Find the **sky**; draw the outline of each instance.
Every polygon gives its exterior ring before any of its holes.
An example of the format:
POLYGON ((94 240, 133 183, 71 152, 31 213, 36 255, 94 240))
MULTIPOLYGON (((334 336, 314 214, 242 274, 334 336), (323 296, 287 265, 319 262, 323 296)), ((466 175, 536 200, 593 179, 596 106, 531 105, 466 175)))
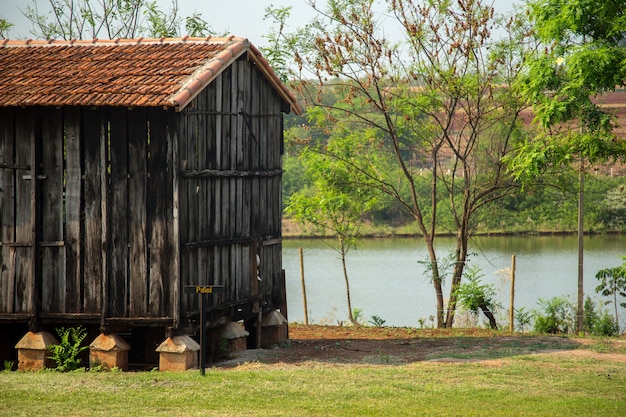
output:
MULTIPOLYGON (((292 6, 291 16, 288 22, 290 31, 306 24, 316 13, 303 0, 178 0, 179 15, 185 17, 197 12, 201 14, 202 18, 209 23, 215 32, 220 33, 227 32, 239 37, 248 38, 255 46, 266 46, 267 42, 264 37, 270 32, 272 20, 264 20, 265 10, 269 5, 280 6, 292 6)), ((34 4, 32 0, 0 0, 0 17, 6 19, 15 25, 9 33, 10 37, 16 39, 32 38, 30 31, 31 23, 23 16, 20 10, 34 4)), ((504 13, 511 11, 513 2, 520 3, 516 0, 492 0, 497 12, 504 13)), ((171 0, 156 0, 162 10, 168 10, 171 5, 171 0)), ((41 7, 49 5, 49 0, 36 0, 38 5, 41 7)))

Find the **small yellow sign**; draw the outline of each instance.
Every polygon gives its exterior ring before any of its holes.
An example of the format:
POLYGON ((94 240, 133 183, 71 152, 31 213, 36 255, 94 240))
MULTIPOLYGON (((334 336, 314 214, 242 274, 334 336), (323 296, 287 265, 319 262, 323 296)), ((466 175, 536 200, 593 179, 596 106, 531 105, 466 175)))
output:
POLYGON ((212 294, 213 292, 213 287, 211 286, 196 286, 196 288, 195 292, 198 294, 212 294))

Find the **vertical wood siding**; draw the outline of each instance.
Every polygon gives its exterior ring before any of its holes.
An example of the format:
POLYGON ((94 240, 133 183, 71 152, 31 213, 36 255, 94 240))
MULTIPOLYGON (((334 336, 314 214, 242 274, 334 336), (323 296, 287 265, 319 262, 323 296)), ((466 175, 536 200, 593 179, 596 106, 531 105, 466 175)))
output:
POLYGON ((33 108, 19 109, 1 108, 0 113, 0 233, 2 240, 0 286, 0 314, 37 314, 53 316, 85 314, 91 317, 122 318, 171 317, 178 308, 178 300, 171 297, 172 289, 178 286, 174 244, 172 154, 168 134, 175 129, 175 119, 160 109, 141 109, 33 108), (36 181, 31 172, 31 166, 37 166, 36 181))
POLYGON ((213 299, 217 307, 253 316, 263 308, 278 308, 282 301, 281 214, 282 99, 245 57, 233 63, 195 98, 181 113, 157 108, 0 108, 0 316, 87 317, 91 320, 122 319, 170 319, 173 327, 188 325, 184 318, 198 309, 197 297, 180 292, 183 285, 206 284, 223 285, 226 290, 213 299))
MULTIPOLYGON (((281 99, 256 70, 251 62, 240 60, 234 63, 208 86, 181 115, 179 160, 182 168, 181 187, 185 196, 181 200, 181 277, 183 285, 204 284, 224 285, 226 291, 213 297, 217 307, 247 304, 258 310, 259 306, 276 309, 282 301, 281 283, 281 182, 282 124, 281 99), (260 269, 261 283, 257 280, 257 253, 261 259, 260 269), (273 296, 274 290, 279 294, 278 298, 273 296)), ((182 306, 185 313, 198 311, 197 297, 187 295, 182 306)))

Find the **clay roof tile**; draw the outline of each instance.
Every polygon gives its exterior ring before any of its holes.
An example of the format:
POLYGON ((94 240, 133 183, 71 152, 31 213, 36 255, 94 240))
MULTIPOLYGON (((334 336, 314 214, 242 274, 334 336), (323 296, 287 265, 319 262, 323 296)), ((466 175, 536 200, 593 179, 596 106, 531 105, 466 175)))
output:
POLYGON ((268 80, 295 112, 299 113, 300 109, 294 97, 280 81, 258 51, 246 39, 230 36, 226 38, 180 38, 94 40, 46 41, 28 40, 24 41, 0 40, 0 106, 53 105, 93 106, 99 105, 132 107, 136 106, 184 108, 197 94, 235 60, 247 52, 268 80))

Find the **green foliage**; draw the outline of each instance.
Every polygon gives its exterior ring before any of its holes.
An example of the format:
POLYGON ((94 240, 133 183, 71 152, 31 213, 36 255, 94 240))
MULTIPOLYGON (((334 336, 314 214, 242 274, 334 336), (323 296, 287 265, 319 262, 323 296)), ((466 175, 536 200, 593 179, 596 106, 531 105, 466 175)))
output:
POLYGON ((384 327, 386 320, 385 320, 380 317, 376 315, 373 315, 369 321, 369 323, 375 327, 384 327))
POLYGON ((497 307, 495 286, 491 284, 482 284, 481 280, 484 275, 480 271, 479 267, 471 265, 465 268, 464 275, 465 281, 460 284, 454 293, 461 308, 471 312, 476 315, 481 311, 489 318, 492 329, 497 327, 493 312, 497 307))
POLYGON ((521 332, 525 332, 527 326, 529 326, 532 321, 533 313, 529 311, 524 307, 518 308, 520 309, 515 309, 514 314, 514 319, 517 323, 518 328, 521 332))
POLYGON ((363 320, 363 309, 354 307, 352 310, 352 317, 357 323, 361 323, 363 320))
MULTIPOLYGON (((576 173, 571 171, 567 173, 546 175, 541 182, 527 185, 523 190, 517 189, 511 190, 506 196, 492 204, 487 205, 477 213, 475 229, 477 233, 501 232, 516 233, 551 231, 568 232, 577 230, 577 215, 578 181, 576 173)), ((585 181, 585 229, 600 232, 608 231, 624 231, 626 224, 626 183, 623 177, 599 175, 588 175, 585 181)), ((410 224, 411 219, 403 208, 394 199, 378 197, 375 205, 362 217, 372 222, 372 226, 382 229, 394 228, 398 230, 410 224)), ((302 165, 298 158, 289 156, 284 159, 285 173, 283 183, 284 206, 288 205, 288 199, 291 194, 308 186, 302 165)), ((448 233, 454 230, 454 220, 451 211, 444 209, 445 203, 438 212, 438 233, 448 233)), ((420 195, 427 195, 429 175, 419 176, 416 186, 420 195)), ((430 260, 425 260, 424 265, 430 264, 430 260)))
MULTIPOLYGON (((156 1, 144 0, 128 0, 100 1, 96 2, 88 0, 48 0, 48 7, 39 8, 39 0, 32 0, 33 6, 27 6, 24 12, 25 17, 32 23, 31 34, 35 37, 41 39, 69 39, 116 38, 135 38, 140 36, 159 37, 171 37, 178 36, 182 33, 181 26, 183 21, 178 13, 178 0, 172 0, 168 11, 162 10, 156 1)), ((205 36, 212 33, 211 29, 207 22, 196 12, 184 19, 185 29, 190 36, 205 36)), ((0 26, 0 35, 3 30, 0 26)))
POLYGON ((496 294, 495 286, 491 284, 482 284, 481 280, 484 276, 477 266, 472 265, 466 268, 465 275, 465 281, 459 286, 455 292, 458 298, 458 301, 462 308, 476 314, 480 311, 481 307, 485 306, 492 309, 496 306, 495 298, 496 294))
POLYGON ((613 303, 615 311, 615 322, 619 330, 618 304, 623 307, 626 307, 626 302, 618 303, 618 296, 626 299, 626 262, 622 265, 617 267, 603 269, 597 272, 596 277, 600 282, 595 291, 606 297, 611 295, 613 298, 613 303))
POLYGON ((4 371, 12 371, 15 364, 15 362, 13 361, 6 361, 5 359, 4 364, 4 371))
POLYGON ((373 211, 369 215, 390 218, 390 214, 401 210, 413 224, 413 232, 423 237, 429 247, 429 259, 437 303, 437 326, 452 325, 456 303, 452 300, 444 323, 444 302, 435 244, 437 232, 444 230, 459 235, 453 282, 461 278, 467 251, 467 240, 476 229, 478 213, 492 201, 502 198, 511 184, 511 177, 503 167, 502 157, 511 151, 523 136, 520 126, 521 103, 516 92, 507 87, 521 68, 518 52, 519 42, 502 42, 491 37, 491 31, 502 22, 493 15, 489 4, 472 0, 427 2, 395 1, 390 3, 390 13, 380 13, 374 2, 367 0, 334 0, 324 4, 308 3, 319 13, 303 30, 291 35, 278 33, 282 45, 295 56, 294 74, 300 77, 297 87, 306 103, 313 103, 307 110, 307 131, 294 126, 299 134, 310 133, 302 139, 334 161, 333 170, 319 170, 320 175, 336 176, 335 170, 345 173, 354 189, 375 191, 379 201, 394 201, 393 209, 373 211), (382 28, 392 20, 406 35, 399 43, 389 42, 382 28), (311 81, 312 73, 318 83, 311 81))
MULTIPOLYGON (((163 37, 174 37, 177 33, 177 29, 180 24, 180 20, 176 15, 176 13, 173 14, 173 18, 162 12, 155 1, 149 2, 146 3, 146 8, 144 12, 150 37, 154 37, 158 38, 163 37)), ((176 8, 178 3, 173 3, 176 8)))
POLYGON ((56 370, 63 372, 72 371, 80 368, 81 362, 79 354, 89 348, 88 346, 81 346, 87 335, 87 330, 79 326, 68 328, 61 327, 56 329, 58 335, 61 343, 52 345, 49 348, 51 354, 50 359, 54 360, 57 366, 56 370))
POLYGON ((541 309, 534 310, 533 314, 534 318, 534 331, 539 333, 558 334, 566 334, 575 329, 575 308, 566 298, 557 296, 548 300, 540 299, 538 303, 541 309))
POLYGON ((517 81, 517 87, 528 100, 541 127, 534 139, 526 143, 510 161, 518 179, 528 182, 550 169, 560 169, 573 163, 592 163, 623 157, 626 153, 626 141, 617 139, 613 131, 616 126, 614 114, 593 99, 595 95, 615 90, 616 86, 621 86, 626 78, 626 48, 622 41, 626 23, 623 17, 623 5, 607 0, 592 2, 585 0, 572 0, 565 4, 559 0, 530 0, 528 4, 528 15, 539 47, 530 50, 526 57, 529 72, 517 81), (572 129, 572 122, 576 122, 577 129, 572 129))
POLYGON ((427 257, 416 262, 424 268, 426 278, 432 281, 433 273, 433 269, 436 267, 438 271, 438 276, 443 285, 446 278, 453 270, 456 261, 456 257, 455 253, 450 253, 443 257, 439 257, 436 264, 435 264, 427 257))
POLYGON ((0 18, 0 39, 7 39, 8 37, 8 33, 13 26, 14 28, 14 25, 4 18, 0 18))
POLYGON ((584 313, 583 320, 583 330, 586 332, 592 333, 595 326, 599 319, 599 315, 596 309, 596 305, 594 301, 588 296, 584 300, 583 315, 584 313))
POLYGON ((197 12, 193 12, 190 16, 185 17, 185 27, 187 35, 193 37, 201 37, 213 34, 214 32, 211 26, 207 21, 203 19, 201 14, 197 12))
POLYGON ((602 206, 605 207, 603 219, 611 229, 622 229, 626 223, 626 188, 623 184, 618 187, 608 190, 603 200, 602 206))
POLYGON ((616 336, 619 332, 618 321, 606 311, 602 310, 599 313, 596 309, 596 306, 589 296, 587 296, 584 305, 584 325, 583 330, 597 336, 616 336))
POLYGON ((276 27, 272 27, 266 38, 271 46, 261 49, 263 54, 279 77, 285 83, 289 81, 289 64, 293 58, 287 48, 281 46, 281 42, 285 37, 284 33, 287 25, 287 21, 291 13, 292 6, 282 7, 275 7, 271 5, 265 8, 264 20, 272 19, 273 23, 276 27))
POLYGON ((608 313, 605 310, 602 314, 594 324, 592 334, 599 336, 615 336, 619 334, 619 329, 618 324, 613 316, 608 313))

